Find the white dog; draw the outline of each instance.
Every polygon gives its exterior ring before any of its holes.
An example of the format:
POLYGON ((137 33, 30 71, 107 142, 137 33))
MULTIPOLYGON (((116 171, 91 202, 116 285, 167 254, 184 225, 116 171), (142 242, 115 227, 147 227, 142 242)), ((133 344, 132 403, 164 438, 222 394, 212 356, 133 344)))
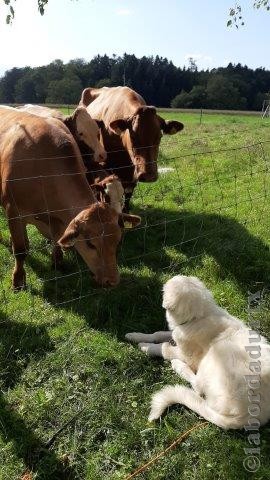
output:
POLYGON ((211 293, 198 278, 178 275, 172 278, 164 285, 163 306, 166 310, 166 316, 170 332, 157 332, 153 334, 131 333, 126 335, 127 339, 139 344, 140 349, 151 356, 160 356, 171 361, 172 367, 180 376, 191 384, 192 389, 181 385, 167 386, 153 396, 149 421, 157 419, 169 405, 180 403, 191 409, 207 420, 225 429, 250 427, 255 424, 258 428, 270 419, 270 345, 264 337, 249 328, 240 320, 234 317, 216 304, 211 293))

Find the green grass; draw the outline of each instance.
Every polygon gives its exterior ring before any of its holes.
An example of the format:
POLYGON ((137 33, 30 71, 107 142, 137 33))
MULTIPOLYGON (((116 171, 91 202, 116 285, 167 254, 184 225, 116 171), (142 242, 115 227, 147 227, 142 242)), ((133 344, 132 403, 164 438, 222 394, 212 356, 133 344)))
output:
MULTIPOLYGON (((119 254, 122 279, 119 287, 106 291, 95 286, 82 261, 72 252, 65 256, 65 274, 51 270, 48 245, 33 227, 29 229, 31 250, 27 263, 28 291, 15 294, 10 290, 13 259, 8 247, 9 235, 4 217, 0 216, 0 226, 3 240, 0 246, 0 386, 0 480, 16 480, 26 471, 31 471, 33 479, 55 480, 60 479, 114 480, 123 478, 164 448, 183 432, 200 421, 194 413, 180 406, 171 409, 159 423, 148 425, 147 419, 151 394, 166 384, 180 382, 167 363, 152 360, 124 341, 125 333, 131 331, 149 332, 166 327, 161 302, 161 288, 165 280, 177 273, 199 276, 214 293, 216 300, 231 313, 249 321, 247 306, 249 291, 254 292, 270 285, 269 142, 270 123, 253 116, 205 115, 201 126, 198 114, 171 114, 167 112, 163 116, 181 119, 186 127, 182 135, 163 138, 159 163, 174 170, 162 174, 155 184, 140 184, 136 191, 132 210, 142 216, 142 226, 136 230, 126 232, 119 254), (63 425, 49 449, 46 444, 63 425)), ((223 480, 248 479, 265 480, 270 478, 269 425, 261 430, 261 469, 252 475, 243 468, 244 448, 249 447, 245 432, 225 432, 211 424, 204 428, 193 432, 184 442, 137 478, 148 480, 223 480)), ((270 338, 269 315, 269 295, 258 310, 251 313, 261 321, 261 331, 270 338)))

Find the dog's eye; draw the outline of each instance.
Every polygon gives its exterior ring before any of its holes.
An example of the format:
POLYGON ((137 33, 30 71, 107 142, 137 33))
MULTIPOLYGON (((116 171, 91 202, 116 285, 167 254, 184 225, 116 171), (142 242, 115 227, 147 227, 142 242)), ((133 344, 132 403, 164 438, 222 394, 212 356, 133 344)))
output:
POLYGON ((94 250, 97 248, 88 240, 86 240, 87 247, 94 250))

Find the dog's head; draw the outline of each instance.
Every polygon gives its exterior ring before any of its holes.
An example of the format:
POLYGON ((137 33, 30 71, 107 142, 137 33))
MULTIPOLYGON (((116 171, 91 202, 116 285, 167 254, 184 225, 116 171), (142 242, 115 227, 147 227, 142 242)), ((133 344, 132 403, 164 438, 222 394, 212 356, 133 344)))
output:
POLYGON ((215 305, 213 297, 211 293, 201 281, 196 277, 191 277, 178 275, 166 282, 163 287, 163 301, 162 306, 166 309, 167 313, 166 315, 170 330, 180 325, 206 316, 215 305))

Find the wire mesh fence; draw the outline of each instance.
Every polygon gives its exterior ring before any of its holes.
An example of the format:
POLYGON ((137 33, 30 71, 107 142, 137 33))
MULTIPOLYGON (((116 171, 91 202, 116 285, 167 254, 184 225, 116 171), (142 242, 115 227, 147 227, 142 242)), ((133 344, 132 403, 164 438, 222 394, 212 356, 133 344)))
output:
MULTIPOLYGON (((159 178, 157 182, 148 184, 138 183, 133 195, 131 212, 142 217, 141 225, 134 229, 124 231, 118 254, 121 277, 120 287, 130 288, 137 279, 136 270, 140 269, 150 273, 174 274, 187 271, 187 266, 199 264, 205 256, 211 256, 227 270, 228 275, 236 276, 241 284, 244 277, 250 283, 255 282, 264 284, 269 282, 269 250, 266 241, 260 239, 261 234, 265 240, 270 225, 269 216, 269 176, 270 154, 269 124, 256 127, 234 129, 227 131, 195 133, 163 140, 160 148, 159 161, 159 178), (241 255, 250 255, 250 271, 241 272, 241 255), (264 250, 263 260, 258 261, 257 254, 264 250)), ((101 290, 93 282, 87 266, 74 250, 65 254, 64 270, 60 271, 50 263, 51 244, 30 225, 29 230, 30 245, 27 263, 28 288, 32 294, 33 306, 36 291, 50 303, 59 306, 87 299, 101 290)), ((11 273, 13 261, 9 248, 9 234, 6 221, 1 213, 1 226, 7 271, 11 273)), ((1 272, 0 302, 5 305, 10 299, 10 284, 5 272, 1 272)), ((42 177, 38 175, 31 178, 39 183, 67 175, 82 176, 81 172, 68 173, 60 172, 54 175, 42 177)), ((38 212, 35 208, 33 213, 53 216, 57 210, 46 209, 38 212)), ((31 179, 27 177, 14 178, 11 182, 26 182, 31 179)), ((28 214, 19 213, 18 218, 25 221, 28 214)), ((34 159, 27 158, 18 160, 24 164, 34 159)), ((39 161, 51 161, 42 157, 39 161)))

